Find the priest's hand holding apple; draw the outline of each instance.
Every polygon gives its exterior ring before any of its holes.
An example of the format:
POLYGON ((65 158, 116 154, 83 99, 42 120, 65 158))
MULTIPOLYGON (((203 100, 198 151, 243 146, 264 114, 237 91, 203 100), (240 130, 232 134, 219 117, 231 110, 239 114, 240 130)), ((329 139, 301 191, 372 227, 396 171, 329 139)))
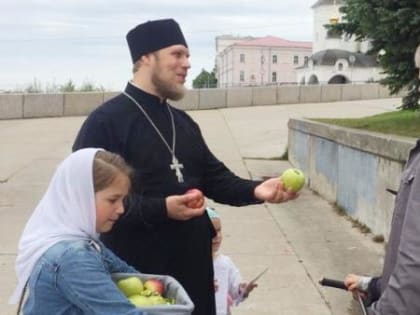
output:
POLYGON ((175 220, 188 220, 194 217, 200 216, 204 213, 205 209, 205 198, 203 194, 200 190, 196 189, 189 189, 185 194, 181 195, 174 195, 166 197, 166 205, 168 217, 175 220))
POLYGON ((302 189, 305 183, 305 177, 302 171, 296 168, 289 168, 283 172, 280 178, 282 182, 284 187, 288 190, 295 192, 297 192, 302 189))
POLYGON ((289 169, 284 172, 280 178, 272 178, 267 180, 263 182, 255 188, 254 193, 256 198, 265 201, 273 203, 278 203, 287 201, 295 199, 298 197, 298 192, 303 186, 305 182, 305 178, 303 174, 300 170, 296 169, 289 169))

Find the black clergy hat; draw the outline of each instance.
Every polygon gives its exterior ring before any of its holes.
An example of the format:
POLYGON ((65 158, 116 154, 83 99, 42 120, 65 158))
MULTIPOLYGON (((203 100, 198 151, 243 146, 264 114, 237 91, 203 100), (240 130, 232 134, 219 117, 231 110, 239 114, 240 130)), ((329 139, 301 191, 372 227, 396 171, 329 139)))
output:
POLYGON ((188 47, 185 39, 178 23, 172 19, 163 19, 159 20, 149 21, 139 25, 129 31, 126 36, 133 64, 137 61, 144 55, 170 46, 179 44, 188 47))

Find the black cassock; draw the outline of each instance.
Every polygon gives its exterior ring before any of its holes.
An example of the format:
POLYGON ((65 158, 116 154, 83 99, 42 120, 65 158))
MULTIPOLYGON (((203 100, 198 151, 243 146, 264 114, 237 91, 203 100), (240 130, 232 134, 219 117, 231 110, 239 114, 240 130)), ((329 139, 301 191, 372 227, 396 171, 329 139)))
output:
MULTIPOLYGON (((253 194, 254 188, 259 182, 242 179, 236 176, 210 152, 202 136, 198 125, 183 111, 171 107, 175 122, 176 136, 175 154, 183 167, 182 171, 184 182, 179 184, 174 170, 169 167, 172 162, 171 153, 145 116, 133 102, 125 94, 121 94, 103 104, 91 113, 82 126, 73 146, 73 150, 88 147, 99 147, 120 154, 135 170, 132 192, 126 202, 126 214, 117 223, 111 232, 102 235, 103 242, 119 256, 143 273, 168 274, 176 278, 183 285, 195 304, 195 315, 215 315, 215 308, 211 240, 214 235, 214 229, 206 213, 202 216, 185 221, 169 220, 166 213, 165 197, 184 193, 191 188, 198 188, 208 197, 218 202, 237 206, 258 203, 253 194)), ((125 91, 139 102, 153 121, 168 143, 172 148, 172 125, 167 105, 156 97, 141 90, 129 83, 125 91)))

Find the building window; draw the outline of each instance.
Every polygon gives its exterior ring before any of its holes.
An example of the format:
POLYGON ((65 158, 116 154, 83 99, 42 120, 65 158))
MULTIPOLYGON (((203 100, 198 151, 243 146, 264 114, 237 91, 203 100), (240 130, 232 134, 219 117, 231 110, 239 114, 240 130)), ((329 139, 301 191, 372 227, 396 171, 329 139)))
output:
POLYGON ((245 63, 245 54, 240 54, 240 63, 245 63))
POLYGON ((343 65, 344 64, 340 63, 338 65, 338 71, 342 71, 343 69, 343 65))
POLYGON ((306 56, 304 58, 304 64, 307 65, 308 63, 309 58, 310 57, 306 56))
POLYGON ((277 73, 276 72, 272 72, 272 81, 273 83, 277 82, 277 73))
POLYGON ((265 60, 264 56, 262 54, 261 59, 261 64, 264 64, 265 60))
POLYGON ((298 56, 294 56, 293 60, 293 64, 295 65, 299 64, 299 57, 298 56))
POLYGON ((277 64, 277 55, 273 55, 272 58, 272 62, 273 64, 277 64))
POLYGON ((240 82, 244 82, 245 75, 244 71, 240 71, 240 79, 239 77, 240 82))

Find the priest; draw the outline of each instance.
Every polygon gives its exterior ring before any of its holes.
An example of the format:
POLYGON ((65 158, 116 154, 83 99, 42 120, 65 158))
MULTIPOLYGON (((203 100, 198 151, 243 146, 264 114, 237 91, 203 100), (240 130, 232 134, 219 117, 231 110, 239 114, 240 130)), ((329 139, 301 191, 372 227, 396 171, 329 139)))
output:
POLYGON ((195 304, 194 315, 215 315, 214 283, 211 244, 215 232, 197 192, 185 193, 193 187, 203 192, 205 196, 221 203, 238 206, 260 203, 265 201, 278 203, 296 198, 296 194, 284 189, 280 180, 275 178, 260 182, 239 178, 214 156, 205 143, 199 127, 188 114, 171 106, 167 101, 181 99, 185 92, 184 84, 190 66, 188 45, 177 22, 172 19, 165 19, 145 22, 130 30, 126 36, 133 64, 133 77, 122 93, 104 103, 91 113, 81 127, 73 146, 73 150, 89 147, 100 147, 119 154, 136 169, 133 181, 133 190, 126 202, 126 216, 119 221, 110 233, 102 235, 103 242, 122 258, 142 272, 171 275, 180 281, 195 304))

